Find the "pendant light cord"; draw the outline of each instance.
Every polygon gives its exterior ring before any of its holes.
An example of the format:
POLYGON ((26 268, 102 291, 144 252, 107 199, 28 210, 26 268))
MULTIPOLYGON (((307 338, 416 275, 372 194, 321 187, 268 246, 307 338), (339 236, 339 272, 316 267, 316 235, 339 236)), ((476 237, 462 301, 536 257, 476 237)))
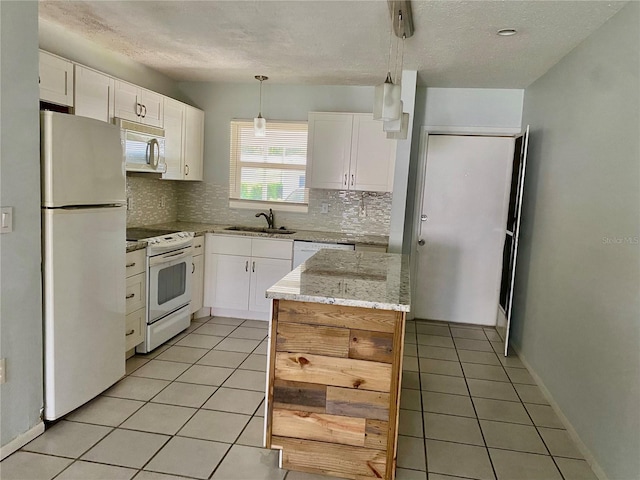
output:
POLYGON ((261 113, 262 105, 262 85, 263 81, 261 78, 260 83, 260 87, 259 104, 259 117, 262 117, 261 113))
MULTIPOLYGON (((398 40, 396 43, 396 59, 394 73, 395 79, 395 83, 399 85, 400 83, 400 75, 398 71, 399 64, 398 63, 398 58, 400 47, 400 43, 398 40)), ((398 31, 400 31, 402 24, 402 11, 399 11, 398 16, 398 31)), ((400 65, 401 67, 401 62, 400 65)))

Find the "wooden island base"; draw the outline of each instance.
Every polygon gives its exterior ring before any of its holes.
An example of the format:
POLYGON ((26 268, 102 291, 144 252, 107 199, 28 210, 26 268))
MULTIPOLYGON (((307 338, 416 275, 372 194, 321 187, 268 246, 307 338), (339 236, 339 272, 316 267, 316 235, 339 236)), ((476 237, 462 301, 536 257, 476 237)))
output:
POLYGON ((405 321, 406 312, 284 300, 273 300, 273 313, 270 326, 265 428, 265 444, 267 448, 281 449, 281 468, 361 480, 375 478, 393 480, 395 476, 398 421, 405 321))

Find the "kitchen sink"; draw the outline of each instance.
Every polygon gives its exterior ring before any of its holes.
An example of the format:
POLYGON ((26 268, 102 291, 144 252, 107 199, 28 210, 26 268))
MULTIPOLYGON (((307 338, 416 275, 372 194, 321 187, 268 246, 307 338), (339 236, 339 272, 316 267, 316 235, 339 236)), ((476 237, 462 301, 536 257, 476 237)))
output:
POLYGON ((280 234, 291 234, 295 233, 295 231, 284 229, 286 228, 280 228, 276 229, 256 227, 240 226, 232 226, 224 229, 228 231, 251 232, 259 233, 280 234))

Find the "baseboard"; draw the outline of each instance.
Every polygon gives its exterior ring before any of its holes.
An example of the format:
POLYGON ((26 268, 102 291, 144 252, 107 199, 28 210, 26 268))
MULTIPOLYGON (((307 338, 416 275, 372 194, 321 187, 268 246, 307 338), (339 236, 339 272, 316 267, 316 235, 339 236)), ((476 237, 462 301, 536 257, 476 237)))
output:
POLYGON ((20 435, 16 438, 0 448, 0 460, 2 460, 8 456, 21 448, 32 440, 39 436, 44 432, 45 428, 44 422, 41 421, 32 428, 26 432, 20 435))
POLYGON ((199 310, 192 314, 193 318, 197 319, 198 318, 207 317, 211 315, 211 308, 207 307, 203 307, 203 308, 199 310))
POLYGON ((552 408, 565 427, 569 435, 574 442, 585 459, 599 480, 609 480, 607 476, 598 463, 592 453, 582 441, 574 428, 553 398, 550 392, 546 387, 544 383, 531 366, 519 350, 512 344, 509 346, 514 349, 520 359, 534 379, 552 408))
POLYGON ((269 321, 269 312, 258 312, 246 310, 225 309, 221 308, 211 307, 211 315, 214 316, 235 318, 251 320, 258 320, 269 321))

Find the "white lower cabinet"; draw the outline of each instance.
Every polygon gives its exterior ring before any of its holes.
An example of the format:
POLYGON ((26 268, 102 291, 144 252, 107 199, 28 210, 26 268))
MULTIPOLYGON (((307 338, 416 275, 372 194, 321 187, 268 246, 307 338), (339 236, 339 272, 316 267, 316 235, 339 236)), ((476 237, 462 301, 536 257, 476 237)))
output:
POLYGON ((212 314, 234 317, 268 320, 271 301, 265 297, 266 290, 291 271, 293 244, 291 240, 256 238, 208 234, 206 241, 205 282, 205 306, 212 308, 212 314))
POLYGON ((192 266, 192 286, 191 309, 191 313, 194 314, 203 308, 204 292, 204 236, 194 238, 192 266))
POLYGON ((133 355, 133 349, 145 340, 146 330, 146 253, 143 249, 127 253, 126 258, 126 292, 125 296, 126 302, 125 341, 125 352, 132 352, 128 356, 133 355))

